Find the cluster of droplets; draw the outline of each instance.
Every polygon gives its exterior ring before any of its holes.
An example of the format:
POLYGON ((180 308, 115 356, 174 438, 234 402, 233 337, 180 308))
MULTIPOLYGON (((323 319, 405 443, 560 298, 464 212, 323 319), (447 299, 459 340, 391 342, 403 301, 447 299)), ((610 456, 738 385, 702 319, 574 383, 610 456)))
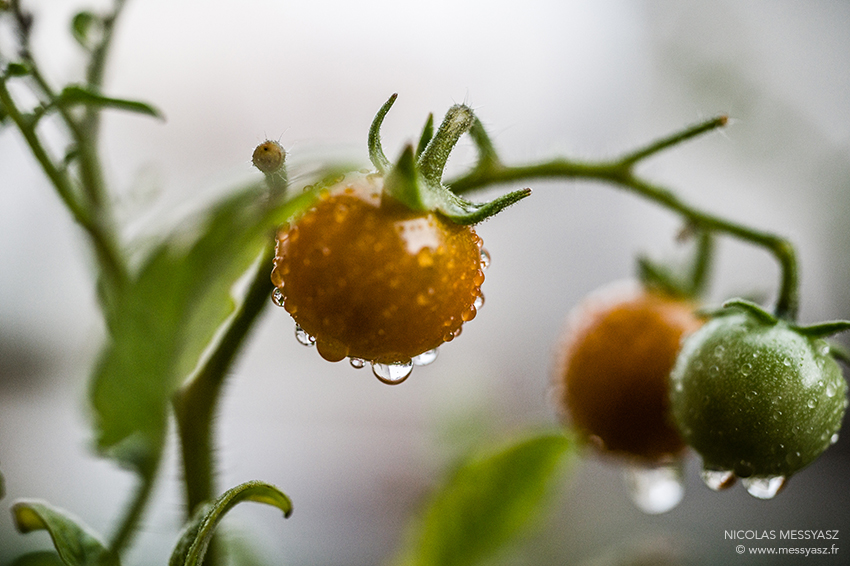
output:
MULTIPOLYGON (((405 381, 411 374, 414 367, 429 365, 435 361, 439 352, 438 347, 419 354, 406 362, 386 363, 381 363, 356 357, 349 357, 349 364, 356 369, 362 369, 368 364, 370 365, 374 376, 383 383, 389 385, 397 385, 405 381)), ((296 323, 295 328, 295 337, 297 342, 304 346, 311 347, 316 345, 316 339, 296 323)), ((282 282, 273 281, 281 285, 274 288, 271 297, 274 304, 282 309, 285 305, 285 294, 283 289, 282 282)), ((483 273, 490 265, 490 254, 485 248, 480 247, 480 268, 483 273)), ((479 291, 469 312, 476 312, 483 307, 485 300, 483 293, 479 291)), ((450 341, 461 334, 461 327, 444 337, 444 341, 450 341)), ((464 320, 471 320, 474 316, 464 320)))
MULTIPOLYGON (((624 468, 624 482, 631 500, 640 510, 648 514, 660 514, 670 511, 680 503, 684 496, 684 483, 683 462, 679 459, 655 465, 644 465, 634 464, 624 468)), ((787 476, 752 476, 741 479, 741 483, 751 496, 765 500, 772 499, 784 488, 788 480, 787 476)), ((721 491, 731 488, 739 478, 733 471, 705 466, 700 474, 703 483, 713 491, 721 491)), ((833 438, 837 442, 837 434, 833 438)))
MULTIPOLYGON (((782 475, 774 475, 772 476, 752 476, 741 478, 741 483, 750 495, 759 499, 771 499, 783 489, 787 482, 788 478, 782 475)), ((733 486, 739 477, 731 470, 727 470, 705 466, 701 472, 700 476, 704 484, 714 491, 723 491, 733 486)), ((748 466, 747 462, 741 462, 742 467, 748 466)))

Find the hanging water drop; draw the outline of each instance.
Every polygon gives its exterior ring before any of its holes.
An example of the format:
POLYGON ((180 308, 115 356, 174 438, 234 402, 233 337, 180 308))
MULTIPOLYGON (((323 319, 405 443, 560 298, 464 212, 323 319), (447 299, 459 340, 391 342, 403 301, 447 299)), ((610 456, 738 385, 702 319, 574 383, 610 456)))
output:
POLYGON ((736 477, 732 471, 728 470, 704 468, 700 473, 701 478, 706 486, 715 491, 719 491, 727 489, 735 484, 736 477))
POLYGON ((275 305, 279 307, 284 307, 285 296, 283 291, 280 287, 276 287, 272 293, 272 300, 275 305))
POLYGON ((627 468, 624 474, 624 478, 630 497, 636 506, 647 514, 660 514, 671 510, 681 501, 684 495, 683 474, 680 461, 671 464, 652 467, 631 466, 627 468))
POLYGON ((350 365, 354 368, 357 369, 361 369, 365 367, 366 361, 360 358, 352 357, 349 360, 350 365))
POLYGON ((480 266, 483 272, 489 267, 491 259, 489 252, 485 248, 481 248, 480 253, 480 266))
POLYGON ((839 434, 837 433, 835 433, 831 436, 830 441, 830 445, 833 445, 838 442, 839 438, 839 434))
POLYGON ((302 328, 296 324, 295 331, 295 336, 297 341, 301 344, 305 346, 314 346, 316 341, 315 337, 310 335, 302 328))
POLYGON ((413 365, 418 366, 423 366, 428 365, 434 362, 438 355, 438 349, 436 348, 431 350, 424 352, 416 356, 411 360, 413 365))
POLYGON ((478 310, 479 310, 483 307, 485 302, 485 298, 483 294, 479 292, 479 293, 476 297, 473 303, 473 306, 478 310))
POLYGON ((396 385, 404 382, 412 372, 413 366, 412 360, 407 362, 395 363, 390 364, 372 363, 372 370, 374 375, 383 383, 390 385, 396 385))
POLYGON ((787 480, 786 476, 754 476, 748 478, 742 479, 742 483, 751 496, 761 499, 772 499, 784 486, 787 480))

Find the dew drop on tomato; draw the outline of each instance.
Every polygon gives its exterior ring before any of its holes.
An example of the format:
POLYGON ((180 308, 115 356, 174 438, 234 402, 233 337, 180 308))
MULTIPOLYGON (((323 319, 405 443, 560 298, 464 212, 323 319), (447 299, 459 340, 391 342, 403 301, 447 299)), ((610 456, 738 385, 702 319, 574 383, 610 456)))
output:
POLYGON ((279 307, 283 307, 284 305, 285 297, 283 292, 281 288, 278 287, 273 290, 272 295, 272 300, 275 305, 279 307))
POLYGON ((748 478, 742 479, 742 483, 750 495, 759 499, 772 499, 785 485, 788 479, 784 476, 754 476, 748 478))
POLYGON ((728 470, 708 468, 704 468, 700 473, 700 477, 705 485, 714 491, 719 491, 727 489, 735 483, 736 477, 732 471, 728 470))
POLYGON ((485 248, 481 248, 480 253, 481 259, 480 264, 482 272, 489 267, 491 260, 489 252, 485 248))
POLYGON ((409 361, 399 363, 385 364, 372 362, 372 368, 373 374, 383 383, 390 385, 396 385, 405 381, 411 373, 413 368, 413 361, 409 361))
POLYGON ((655 466, 643 466, 634 464, 627 467, 624 473, 624 479, 630 498, 637 507, 647 514, 659 514, 667 512, 676 507, 683 500, 684 492, 682 462, 678 460, 655 466))
POLYGON ((475 299, 473 303, 473 306, 478 310, 479 310, 484 306, 485 302, 485 298, 483 294, 484 293, 479 292, 475 299))
POLYGON ((295 330, 295 336, 297 341, 301 344, 305 346, 314 346, 316 341, 315 337, 314 337, 309 334, 302 328, 298 325, 296 325, 295 330))
POLYGON ((428 365, 432 363, 437 359, 438 355, 438 349, 434 348, 416 356, 411 360, 414 366, 423 366, 428 365))

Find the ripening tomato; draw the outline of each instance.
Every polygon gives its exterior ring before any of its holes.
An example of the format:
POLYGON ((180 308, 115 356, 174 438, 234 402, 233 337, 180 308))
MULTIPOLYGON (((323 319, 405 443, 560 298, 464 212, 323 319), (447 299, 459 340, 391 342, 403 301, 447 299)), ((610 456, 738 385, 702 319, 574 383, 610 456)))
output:
POLYGON ((316 204, 278 232, 273 282, 281 291, 284 306, 304 332, 314 337, 318 352, 327 360, 338 361, 348 357, 380 364, 403 364, 457 336, 463 323, 475 317, 483 280, 481 240, 470 226, 456 224, 433 212, 412 211, 383 192, 383 176, 375 174, 352 173, 322 193, 316 204))
POLYGON ((556 376, 560 406, 565 416, 580 433, 603 453, 631 457, 651 464, 681 452, 686 446, 669 418, 668 380, 683 337, 699 328, 701 321, 694 315, 694 305, 690 302, 648 290, 637 284, 627 286, 620 284, 597 292, 588 297, 571 313, 567 332, 560 353, 556 376))

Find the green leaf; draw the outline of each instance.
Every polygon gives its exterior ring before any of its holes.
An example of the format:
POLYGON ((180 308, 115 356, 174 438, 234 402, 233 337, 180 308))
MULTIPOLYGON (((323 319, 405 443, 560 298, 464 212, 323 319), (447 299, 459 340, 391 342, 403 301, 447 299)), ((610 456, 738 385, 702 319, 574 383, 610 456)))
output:
POLYGON ((107 107, 139 113, 162 119, 164 118, 159 110, 148 104, 139 101, 135 101, 106 97, 99 94, 79 85, 70 85, 65 87, 56 99, 56 104, 62 106, 82 105, 100 107, 107 107))
POLYGON ((530 523, 541 516, 554 486, 562 477, 558 472, 566 458, 573 453, 574 443, 562 434, 549 433, 527 439, 485 456, 473 458, 462 465, 434 495, 409 545, 398 563, 407 566, 470 566, 483 562, 511 543, 528 528, 530 523))
POLYGON ((291 501, 284 493, 272 485, 257 481, 252 481, 240 485, 229 490, 213 503, 208 504, 199 510, 185 528, 169 561, 169 566, 196 566, 202 563, 215 529, 226 513, 237 504, 246 501, 251 501, 274 506, 280 509, 286 519, 290 516, 293 510, 291 501))
POLYGON ((230 317, 236 306, 232 293, 235 284, 272 242, 272 234, 275 227, 306 208, 315 199, 315 192, 303 193, 283 205, 269 206, 261 192, 252 186, 229 197, 211 208, 204 222, 188 222, 196 230, 176 234, 153 250, 136 278, 119 293, 106 316, 111 336, 93 376, 90 393, 94 412, 98 449, 124 465, 145 473, 157 460, 164 442, 169 404, 172 394, 195 370, 202 356, 215 340, 218 330, 230 317))
POLYGON ((5 70, 4 75, 10 77, 20 77, 28 75, 30 72, 29 66, 23 63, 9 62, 5 70))
POLYGON ((90 37, 96 26, 102 26, 102 20, 92 12, 88 11, 81 11, 74 16, 71 23, 71 30, 74 37, 81 46, 87 49, 92 49, 94 41, 90 37))
POLYGON ((46 551, 40 551, 26 554, 17 558, 10 566, 63 566, 65 564, 56 552, 46 551))
POLYGON ((37 530, 47 530, 62 561, 67 566, 115 566, 119 564, 118 557, 107 549, 85 526, 65 512, 40 501, 29 500, 17 502, 12 508, 15 525, 19 532, 26 533, 37 530))

